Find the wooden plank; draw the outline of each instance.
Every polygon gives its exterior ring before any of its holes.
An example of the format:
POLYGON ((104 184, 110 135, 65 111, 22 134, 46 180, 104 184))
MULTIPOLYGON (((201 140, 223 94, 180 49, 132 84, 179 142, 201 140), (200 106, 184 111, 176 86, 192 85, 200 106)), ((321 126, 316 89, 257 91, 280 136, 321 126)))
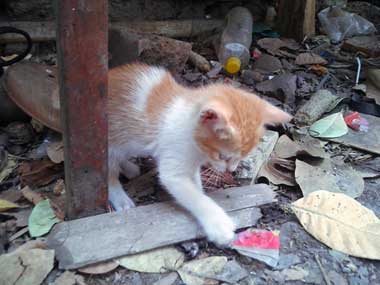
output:
POLYGON ((341 137, 337 138, 327 139, 330 141, 336 142, 348 146, 356 148, 363 151, 372 153, 380 155, 380 118, 374 116, 361 114, 361 116, 365 118, 369 123, 369 129, 367 133, 354 131, 350 128, 347 134, 341 137))
MULTIPOLYGON (((123 22, 114 22, 110 23, 110 27, 117 30, 127 32, 133 32, 149 34, 155 34, 175 38, 190 37, 197 36, 203 33, 209 33, 214 31, 223 27, 223 20, 207 20, 196 19, 192 20, 179 20, 157 21, 145 21, 123 22)), ((14 21, 9 21, 7 22, 0 22, 0 26, 12 26, 28 32, 34 42, 39 42, 54 41, 56 38, 56 23, 49 21, 34 22, 14 21)), ((0 43, 16 43, 25 42, 25 38, 21 36, 13 34, 5 34, 0 36, 0 43)))
MULTIPOLYGON (((111 213, 60 223, 54 227, 47 240, 49 247, 55 249, 56 257, 58 259, 60 268, 72 269, 126 255, 140 252, 205 236, 201 228, 193 217, 173 202, 164 202, 130 209, 124 213, 111 213)), ((260 210, 254 207, 263 204, 274 202, 275 193, 265 184, 232 188, 214 192, 209 195, 230 214, 239 228, 253 226, 261 216, 260 210)))
POLYGON ((315 35, 316 0, 280 0, 278 9, 279 13, 277 19, 277 27, 279 31, 282 36, 287 37, 293 38, 301 42, 305 36, 311 36, 315 35))
POLYGON ((61 117, 64 135, 66 202, 66 217, 72 219, 106 212, 107 199, 108 155, 108 130, 107 111, 108 65, 108 0, 67 0, 65 1, 56 1, 57 5, 58 57, 61 112, 61 117))

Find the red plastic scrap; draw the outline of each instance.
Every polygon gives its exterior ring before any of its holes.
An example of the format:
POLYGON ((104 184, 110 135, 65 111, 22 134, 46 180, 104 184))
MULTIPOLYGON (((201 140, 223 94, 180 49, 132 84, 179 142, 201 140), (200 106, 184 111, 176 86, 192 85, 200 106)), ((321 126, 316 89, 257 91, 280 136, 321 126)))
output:
POLYGON ((344 119, 347 125, 352 129, 356 131, 362 131, 367 132, 368 130, 368 126, 369 124, 367 120, 361 116, 358 112, 355 112, 345 116, 344 119))
POLYGON ((264 249, 279 249, 280 247, 280 240, 279 235, 277 232, 267 231, 255 231, 250 230, 239 233, 237 238, 233 243, 233 245, 237 246, 250 247, 254 247, 264 249))

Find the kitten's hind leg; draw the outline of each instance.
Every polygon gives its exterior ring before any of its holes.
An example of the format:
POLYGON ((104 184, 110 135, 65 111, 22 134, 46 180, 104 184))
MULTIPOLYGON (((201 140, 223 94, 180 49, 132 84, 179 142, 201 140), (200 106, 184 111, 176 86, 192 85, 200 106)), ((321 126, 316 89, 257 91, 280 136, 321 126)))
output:
POLYGON ((125 159, 121 162, 120 169, 121 167, 121 172, 126 178, 131 179, 141 175, 139 166, 132 162, 127 159, 125 159))

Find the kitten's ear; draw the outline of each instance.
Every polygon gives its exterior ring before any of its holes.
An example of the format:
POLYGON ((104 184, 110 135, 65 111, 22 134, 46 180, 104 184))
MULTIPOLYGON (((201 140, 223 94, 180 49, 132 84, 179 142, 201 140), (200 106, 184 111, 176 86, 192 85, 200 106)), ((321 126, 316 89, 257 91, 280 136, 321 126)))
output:
POLYGON ((292 116, 278 108, 269 103, 265 102, 265 109, 263 113, 263 120, 265 124, 276 124, 289 122, 292 118, 292 116))
POLYGON ((209 132, 211 132, 217 136, 218 138, 223 140, 230 139, 233 133, 233 129, 229 126, 223 114, 215 109, 211 108, 207 108, 203 110, 202 110, 200 114, 200 122, 204 128, 205 127, 209 132))

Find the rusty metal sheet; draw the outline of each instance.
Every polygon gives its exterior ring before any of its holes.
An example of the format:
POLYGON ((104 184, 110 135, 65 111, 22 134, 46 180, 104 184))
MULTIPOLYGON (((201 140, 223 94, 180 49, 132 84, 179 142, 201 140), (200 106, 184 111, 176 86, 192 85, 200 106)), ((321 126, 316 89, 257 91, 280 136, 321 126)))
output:
POLYGON ((64 135, 66 190, 67 197, 66 204, 66 213, 68 218, 72 219, 101 213, 105 212, 107 201, 107 149, 108 127, 106 105, 107 107, 107 93, 108 53, 107 49, 108 37, 108 13, 107 0, 60 0, 56 2, 57 14, 57 37, 60 95, 61 101, 61 116, 64 135))

